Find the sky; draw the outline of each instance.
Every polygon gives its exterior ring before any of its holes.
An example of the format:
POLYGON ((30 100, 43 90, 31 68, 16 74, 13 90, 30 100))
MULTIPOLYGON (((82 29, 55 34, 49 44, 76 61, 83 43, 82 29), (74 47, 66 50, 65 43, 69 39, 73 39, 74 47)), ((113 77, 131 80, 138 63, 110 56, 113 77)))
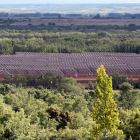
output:
POLYGON ((85 4, 92 3, 105 3, 103 4, 112 3, 140 3, 140 0, 0 0, 0 4, 82 4, 87 3, 85 4))

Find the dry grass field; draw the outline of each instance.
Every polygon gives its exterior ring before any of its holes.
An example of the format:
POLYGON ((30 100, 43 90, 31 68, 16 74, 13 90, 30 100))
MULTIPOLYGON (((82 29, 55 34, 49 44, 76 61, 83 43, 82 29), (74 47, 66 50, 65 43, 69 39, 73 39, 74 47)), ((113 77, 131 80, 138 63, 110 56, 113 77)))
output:
MULTIPOLYGON (((121 19, 96 19, 88 18, 78 19, 74 18, 70 19, 51 19, 35 18, 29 18, 31 19, 23 18, 9 18, 15 20, 15 22, 10 24, 11 25, 20 25, 24 26, 24 25, 26 26, 30 24, 31 25, 40 26, 38 25, 49 26, 49 23, 55 23, 55 26, 64 26, 79 25, 79 26, 82 25, 95 25, 102 26, 113 25, 124 26, 128 26, 130 24, 135 24, 136 26, 140 26, 140 19, 123 18, 121 19)), ((1 22, 0 25, 6 24, 1 22)))

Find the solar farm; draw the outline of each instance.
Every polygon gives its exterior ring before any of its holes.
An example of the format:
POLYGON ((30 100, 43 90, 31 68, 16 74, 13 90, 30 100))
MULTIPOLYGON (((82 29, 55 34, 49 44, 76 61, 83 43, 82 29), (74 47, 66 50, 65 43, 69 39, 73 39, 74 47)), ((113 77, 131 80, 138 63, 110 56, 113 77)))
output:
POLYGON ((140 67, 140 54, 130 53, 125 53, 93 52, 71 53, 40 53, 20 52, 15 53, 17 54, 11 55, 0 55, 0 77, 2 78, 5 76, 15 75, 18 74, 22 75, 26 74, 35 75, 44 75, 48 72, 54 73, 52 74, 55 75, 61 75, 65 77, 72 77, 76 79, 78 80, 76 81, 89 80, 93 81, 96 80, 96 71, 98 67, 102 64, 105 68, 107 73, 111 73, 116 70, 118 70, 120 74, 124 74, 128 75, 128 77, 132 76, 134 80, 138 80, 139 79, 140 67))

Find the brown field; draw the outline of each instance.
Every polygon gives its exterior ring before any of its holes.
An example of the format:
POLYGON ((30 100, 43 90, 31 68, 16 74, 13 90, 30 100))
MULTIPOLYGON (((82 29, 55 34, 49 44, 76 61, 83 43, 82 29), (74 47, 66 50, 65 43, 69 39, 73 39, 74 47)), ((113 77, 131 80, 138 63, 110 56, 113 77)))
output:
MULTIPOLYGON (((31 19, 23 18, 9 18, 17 21, 14 21, 16 22, 9 24, 12 25, 22 25, 22 26, 30 24, 33 25, 37 26, 43 24, 44 26, 48 26, 48 23, 55 23, 56 26, 64 26, 79 25, 79 26, 82 25, 97 25, 102 26, 111 25, 126 26, 130 24, 135 24, 136 26, 140 26, 140 19, 123 18, 121 19, 96 19, 88 18, 78 19, 74 18, 70 19, 51 19, 35 18, 29 18, 31 19)), ((0 25, 6 24, 1 22, 0 25)))

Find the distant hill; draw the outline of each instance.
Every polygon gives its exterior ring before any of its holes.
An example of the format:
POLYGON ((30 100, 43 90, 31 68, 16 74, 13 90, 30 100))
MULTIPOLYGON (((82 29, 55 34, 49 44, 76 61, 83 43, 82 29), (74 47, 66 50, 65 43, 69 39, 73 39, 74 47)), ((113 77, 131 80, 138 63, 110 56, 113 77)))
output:
POLYGON ((0 4, 0 12, 17 13, 32 13, 39 12, 44 13, 48 12, 55 13, 82 13, 86 14, 99 13, 103 14, 110 13, 134 13, 132 14, 140 13, 140 4, 0 4))

